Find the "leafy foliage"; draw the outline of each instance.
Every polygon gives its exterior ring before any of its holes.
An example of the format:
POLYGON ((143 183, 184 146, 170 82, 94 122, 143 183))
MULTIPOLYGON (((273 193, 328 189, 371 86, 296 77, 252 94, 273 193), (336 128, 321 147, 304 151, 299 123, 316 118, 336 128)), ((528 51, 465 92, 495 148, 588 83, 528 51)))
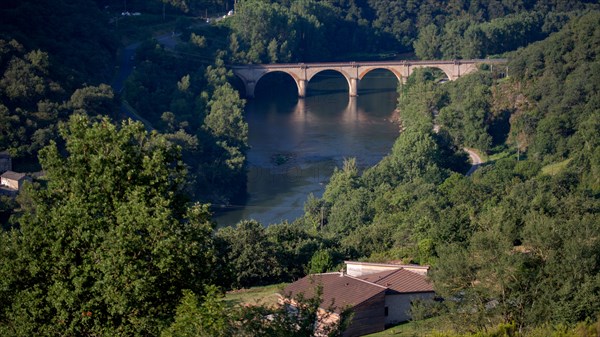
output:
POLYGON ((360 174, 347 165, 334 173, 321 201, 313 197, 306 204, 305 225, 338 240, 347 258, 359 257, 373 261, 398 260, 433 264, 432 278, 438 294, 445 299, 440 310, 446 312, 454 330, 474 333, 498 324, 512 324, 505 333, 511 334, 548 323, 568 326, 597 317, 600 292, 598 262, 599 254, 597 146, 591 135, 597 133, 597 89, 593 70, 597 63, 598 11, 593 11, 573 19, 560 31, 546 40, 514 53, 510 66, 513 78, 498 79, 496 73, 483 71, 443 85, 436 84, 435 75, 427 71, 417 72, 400 88, 399 109, 403 129, 390 154, 374 167, 360 174), (456 153, 461 146, 472 146, 488 152, 505 151, 505 156, 480 168, 469 178, 448 169, 461 167, 447 154, 456 153), (543 163, 564 163, 561 170, 547 176, 541 168, 543 163), (314 225, 318 208, 325 208, 322 228, 314 225), (356 210, 359 204, 366 206, 368 217, 362 217, 356 210), (337 220, 333 214, 352 214, 349 219, 337 220), (436 123, 439 127, 439 133, 431 131, 436 123))
POLYGON ((185 175, 177 149, 157 133, 147 134, 140 123, 124 122, 119 129, 105 118, 94 122, 82 115, 73 115, 68 124, 61 126, 61 134, 66 144, 66 156, 61 155, 55 143, 41 151, 40 160, 48 178, 48 186, 31 188, 19 197, 24 211, 15 228, 1 234, 3 253, 1 259, 2 284, 0 313, 3 323, 0 327, 3 335, 53 335, 61 333, 86 334, 136 335, 155 334, 171 316, 182 289, 191 289, 202 294, 204 284, 211 279, 210 269, 213 262, 212 239, 207 207, 198 205, 188 209, 182 191, 185 175))
POLYGON ((166 329, 162 331, 161 337, 196 336, 201 337, 223 337, 231 335, 230 318, 226 311, 226 307, 222 300, 222 295, 215 286, 207 286, 206 293, 199 302, 195 294, 188 290, 184 290, 184 294, 180 304, 178 305, 175 317, 175 321, 166 329))

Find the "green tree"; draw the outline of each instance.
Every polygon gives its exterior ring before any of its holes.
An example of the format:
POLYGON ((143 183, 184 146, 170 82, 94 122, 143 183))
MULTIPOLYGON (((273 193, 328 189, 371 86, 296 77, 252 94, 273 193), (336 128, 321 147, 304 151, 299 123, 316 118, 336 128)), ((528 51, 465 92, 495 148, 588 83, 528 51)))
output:
POLYGON ((8 64, 3 76, 0 80, 0 87, 8 97, 13 100, 19 100, 24 102, 33 101, 37 98, 42 97, 46 92, 48 84, 45 77, 48 71, 48 55, 39 50, 28 53, 24 58, 13 58, 8 64), (35 63, 31 61, 33 59, 35 63))
POLYGON ((248 127, 243 117, 243 111, 245 102, 233 88, 229 83, 225 83, 224 85, 217 87, 209 103, 210 111, 205 119, 205 128, 208 129, 213 136, 220 140, 226 141, 231 145, 236 146, 243 150, 247 147, 248 127))
POLYGON ((276 2, 272 3, 258 0, 251 0, 238 3, 236 10, 236 14, 231 18, 231 27, 233 32, 231 39, 231 50, 234 54, 232 58, 251 63, 261 63, 274 62, 275 58, 285 61, 277 48, 287 41, 289 49, 294 50, 296 49, 289 44, 295 45, 297 40, 295 27, 296 16, 291 13, 289 9, 276 2), (235 52, 236 50, 245 51, 244 53, 235 52))
POLYGON ((23 212, 17 220, 20 226, 0 235, 3 249, 0 265, 1 284, 0 329, 1 335, 54 335, 61 334, 156 335, 171 318, 183 288, 202 294, 204 284, 210 282, 214 255, 212 245, 212 228, 207 206, 188 207, 184 193, 185 172, 177 148, 156 133, 148 134, 141 123, 125 122, 118 128, 106 118, 95 120, 83 115, 73 115, 60 131, 66 147, 62 152, 54 143, 40 152, 40 160, 48 181, 47 185, 26 189, 19 198, 23 212))
POLYGON ((323 197, 324 200, 331 203, 344 196, 354 188, 358 186, 359 181, 358 168, 356 162, 356 158, 344 158, 343 168, 341 170, 336 167, 325 190, 323 197))
POLYGON ((236 228, 228 227, 220 229, 217 233, 217 238, 220 242, 220 255, 231 278, 231 285, 226 283, 227 288, 232 285, 236 288, 268 284, 272 282, 275 278, 279 267, 275 257, 273 244, 269 241, 264 227, 256 221, 252 220, 244 220, 237 224, 236 228))
POLYGON ((309 274, 322 273, 330 271, 334 268, 334 264, 332 256, 330 251, 321 249, 315 252, 310 261, 307 267, 307 273, 309 274))
POLYGON ((161 337, 183 337, 187 336, 208 337, 232 336, 231 316, 223 300, 223 294, 214 286, 207 286, 205 293, 202 297, 201 301, 198 301, 197 296, 192 292, 188 290, 183 290, 183 296, 180 303, 177 307, 174 322, 166 329, 162 331, 161 337))
POLYGON ((441 43, 440 41, 439 32, 437 28, 434 24, 432 24, 420 30, 417 40, 413 44, 415 51, 417 57, 423 60, 436 59, 440 57, 440 51, 439 51, 441 43))
POLYGON ((68 104, 71 109, 73 109, 74 113, 86 113, 91 116, 106 114, 116 115, 117 104, 116 103, 114 94, 111 87, 105 84, 101 84, 98 86, 88 86, 75 90, 70 99, 68 104))
POLYGON ((300 226, 285 222, 280 224, 273 224, 267 227, 266 232, 269 241, 272 245, 279 270, 276 271, 278 275, 278 281, 287 281, 297 279, 305 275, 305 270, 313 254, 317 250, 321 240, 311 235, 300 226))
POLYGON ((206 37, 202 36, 203 35, 198 35, 194 33, 191 33, 190 36, 190 42, 196 46, 200 48, 202 48, 206 47, 206 37))
POLYGON ((270 61, 270 63, 277 63, 278 59, 278 45, 276 40, 274 39, 272 39, 267 48, 270 61))

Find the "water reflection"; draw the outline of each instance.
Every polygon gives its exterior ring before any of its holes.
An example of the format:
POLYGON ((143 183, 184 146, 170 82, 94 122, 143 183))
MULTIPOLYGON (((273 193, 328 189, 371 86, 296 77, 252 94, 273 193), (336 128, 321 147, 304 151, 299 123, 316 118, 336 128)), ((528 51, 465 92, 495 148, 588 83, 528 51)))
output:
POLYGON ((245 113, 249 128, 249 142, 251 149, 248 153, 248 199, 245 205, 231 205, 216 214, 215 219, 220 225, 233 225, 242 219, 255 219, 266 225, 288 220, 292 221, 303 214, 303 206, 309 192, 321 197, 334 167, 340 167, 345 157, 356 157, 360 167, 372 166, 388 153, 398 133, 398 126, 391 122, 397 99, 396 91, 397 81, 392 73, 374 71, 374 76, 365 77, 359 87, 359 97, 348 97, 347 81, 343 77, 328 73, 318 75, 308 84, 308 96, 304 99, 297 99, 295 84, 265 83, 261 80, 257 86, 257 98, 248 102, 245 113))

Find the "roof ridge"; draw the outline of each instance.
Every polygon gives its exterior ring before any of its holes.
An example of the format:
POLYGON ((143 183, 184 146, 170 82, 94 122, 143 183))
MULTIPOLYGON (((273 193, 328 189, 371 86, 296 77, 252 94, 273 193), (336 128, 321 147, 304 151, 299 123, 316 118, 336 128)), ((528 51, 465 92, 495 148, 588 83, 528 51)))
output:
POLYGON ((386 287, 370 281, 365 280, 346 274, 343 276, 346 276, 353 279, 366 283, 380 287, 385 289, 389 289, 389 287, 386 287))
POLYGON ((386 275, 378 280, 376 281, 382 281, 401 270, 405 269, 401 267, 401 268, 394 270, 391 271, 386 275))

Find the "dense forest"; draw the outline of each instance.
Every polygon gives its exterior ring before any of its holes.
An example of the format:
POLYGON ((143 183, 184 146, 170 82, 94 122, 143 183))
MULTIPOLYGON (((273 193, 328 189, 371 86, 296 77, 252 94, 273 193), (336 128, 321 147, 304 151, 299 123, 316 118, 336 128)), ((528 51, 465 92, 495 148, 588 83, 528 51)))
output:
MULTIPOLYGON (((312 336, 319 299, 301 300, 299 315, 289 316, 284 309, 264 306, 231 306, 222 300, 226 290, 291 281, 310 273, 338 270, 344 258, 378 262, 392 260, 431 265, 431 278, 440 300, 415 304, 413 318, 439 317, 445 323, 442 335, 512 336, 593 335, 600 333, 597 322, 600 314, 600 9, 594 1, 504 1, 252 0, 76 1, 8 0, 0 4, 0 150, 10 153, 16 171, 41 172, 15 199, 0 197, 0 336, 88 335, 93 336, 312 336), (374 166, 361 171, 352 157, 333 173, 322 196, 307 195, 303 217, 267 227, 249 218, 232 227, 216 229, 207 203, 244 199, 249 130, 244 118, 245 103, 227 66, 234 63, 304 62, 355 59, 376 60, 401 57, 425 59, 508 58, 507 68, 482 67, 478 72, 444 84, 433 69, 419 70, 398 87, 399 134, 389 154, 374 166), (132 69, 120 92, 110 86, 125 63, 119 61, 127 48, 133 48, 132 69), (477 150, 488 160, 470 176, 464 147, 477 150), (216 22, 205 22, 230 10, 236 14, 216 22), (172 37, 174 45, 159 42, 162 36, 172 37), (142 12, 140 16, 122 15, 126 12, 142 12)), ((329 332, 339 336, 345 321, 329 332)))

